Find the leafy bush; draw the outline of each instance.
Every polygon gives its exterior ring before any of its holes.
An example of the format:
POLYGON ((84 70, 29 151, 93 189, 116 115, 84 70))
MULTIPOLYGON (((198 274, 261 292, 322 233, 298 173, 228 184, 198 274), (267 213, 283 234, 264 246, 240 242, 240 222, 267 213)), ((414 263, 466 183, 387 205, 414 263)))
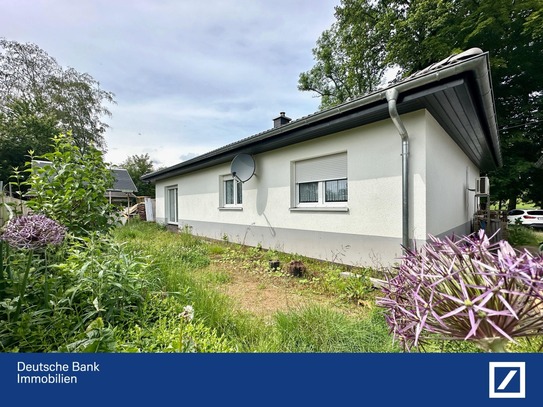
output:
POLYGON ((138 323, 131 325, 129 329, 117 332, 118 337, 119 349, 125 352, 148 352, 215 353, 236 352, 236 348, 229 343, 224 336, 218 334, 217 331, 205 325, 200 321, 195 321, 192 316, 187 313, 187 307, 183 307, 180 299, 174 296, 153 296, 152 301, 146 302, 145 309, 138 323))
POLYGON ((102 318, 98 317, 97 319, 91 322, 80 339, 61 347, 60 350, 64 352, 81 352, 89 353, 106 352, 114 352, 116 349, 116 342, 113 329, 106 327, 105 326, 102 318))
POLYGON ((56 265, 56 269, 62 271, 70 276, 72 280, 71 285, 65 289, 64 295, 59 301, 65 306, 76 309, 80 320, 78 327, 86 324, 99 317, 103 319, 106 324, 118 324, 137 315, 139 307, 145 299, 145 292, 154 286, 147 273, 149 266, 147 259, 127 250, 107 236, 98 234, 82 239, 68 249, 66 261, 56 265))
MULTIPOLYGON (((90 343, 96 344, 97 332, 102 339, 112 325, 124 326, 136 317, 152 281, 146 281, 147 259, 139 257, 106 237, 96 235, 81 239, 72 239, 59 248, 48 247, 46 251, 38 252, 27 249, 18 249, 7 245, 6 241, 0 241, 1 271, 3 278, 3 288, 0 294, 0 350, 9 351, 40 352, 57 351, 66 344, 76 343, 70 351, 93 349, 90 343), (103 327, 99 329, 94 321, 101 321, 103 327)), ((99 350, 112 349, 101 345, 99 350)))
POLYGON ((390 275, 382 289, 384 296, 377 301, 386 310, 388 323, 394 335, 409 349, 426 341, 435 335, 448 339, 469 340, 485 351, 504 351, 508 342, 518 337, 539 335, 543 333, 542 303, 543 299, 543 257, 535 257, 527 252, 516 251, 504 240, 493 246, 482 230, 478 235, 472 235, 456 241, 431 237, 424 249, 407 251, 396 274, 390 275))
POLYGON ((528 227, 520 225, 508 225, 506 233, 507 239, 509 243, 513 246, 525 246, 532 245, 537 246, 541 243, 534 231, 528 227))
POLYGON ((43 214, 61 223, 73 234, 77 236, 86 236, 96 231, 105 232, 111 229, 113 223, 112 210, 105 193, 113 184, 113 175, 104 162, 102 153, 96 148, 89 146, 83 151, 76 146, 70 134, 54 137, 53 142, 54 151, 37 157, 31 156, 31 162, 27 163, 27 170, 30 174, 26 183, 30 189, 27 194, 31 198, 27 203, 28 207, 37 213, 43 214), (41 166, 36 164, 35 160, 48 161, 46 165, 41 166))

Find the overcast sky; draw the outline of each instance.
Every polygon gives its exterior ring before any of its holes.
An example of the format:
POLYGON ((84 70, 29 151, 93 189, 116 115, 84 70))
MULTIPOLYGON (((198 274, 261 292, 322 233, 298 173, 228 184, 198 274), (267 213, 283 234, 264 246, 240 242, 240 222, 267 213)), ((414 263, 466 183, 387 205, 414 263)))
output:
POLYGON ((312 51, 320 34, 334 22, 334 7, 340 0, 0 0, 0 36, 10 40, 35 43, 64 67, 72 67, 81 73, 86 72, 99 82, 102 89, 113 92, 117 103, 108 106, 113 116, 107 120, 110 126, 105 136, 108 149, 106 160, 117 165, 131 155, 148 153, 157 166, 168 166, 274 127, 272 120, 283 110, 292 120, 318 111, 319 100, 314 94, 297 91, 298 75, 314 66, 312 51))

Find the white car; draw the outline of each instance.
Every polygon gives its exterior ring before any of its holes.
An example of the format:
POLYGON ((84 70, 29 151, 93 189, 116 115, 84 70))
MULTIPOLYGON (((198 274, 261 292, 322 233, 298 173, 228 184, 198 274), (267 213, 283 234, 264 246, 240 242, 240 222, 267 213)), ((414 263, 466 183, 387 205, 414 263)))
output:
POLYGON ((536 228, 543 228, 543 210, 539 209, 516 209, 509 211, 507 216, 509 224, 521 224, 529 227, 536 228))

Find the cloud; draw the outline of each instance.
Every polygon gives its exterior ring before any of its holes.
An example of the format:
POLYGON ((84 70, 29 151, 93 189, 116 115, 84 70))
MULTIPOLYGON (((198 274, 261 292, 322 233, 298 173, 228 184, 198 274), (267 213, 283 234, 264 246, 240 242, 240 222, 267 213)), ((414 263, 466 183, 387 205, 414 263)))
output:
POLYGON ((317 7, 315 0, 208 0, 204 1, 152 0, 113 1, 107 0, 3 0, 0 24, 5 38, 22 42, 34 42, 57 60, 59 64, 87 73, 100 82, 102 88, 114 93, 117 104, 109 106, 113 116, 106 120, 110 125, 106 138, 109 162, 121 162, 130 155, 148 153, 157 162, 172 165, 191 154, 201 154, 272 127, 272 119, 281 111, 286 111, 289 117, 296 118, 315 112, 320 102, 311 95, 297 91, 298 75, 313 65, 312 50, 320 33, 331 25, 335 6, 340 0, 320 0, 317 7))

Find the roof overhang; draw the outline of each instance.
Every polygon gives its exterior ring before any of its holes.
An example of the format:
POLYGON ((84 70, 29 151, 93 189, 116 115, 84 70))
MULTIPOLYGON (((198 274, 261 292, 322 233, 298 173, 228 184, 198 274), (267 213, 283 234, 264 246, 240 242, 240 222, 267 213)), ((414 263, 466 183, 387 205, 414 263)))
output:
POLYGON ((389 118, 386 94, 387 89, 397 88, 399 95, 397 106, 400 115, 423 109, 427 109, 465 153, 481 170, 488 171, 502 164, 491 81, 488 53, 481 52, 428 71, 413 75, 389 87, 332 108, 300 119, 231 144, 179 164, 142 176, 142 180, 153 182, 174 176, 188 173, 231 161, 236 155, 242 153, 257 154, 342 131, 389 118))

